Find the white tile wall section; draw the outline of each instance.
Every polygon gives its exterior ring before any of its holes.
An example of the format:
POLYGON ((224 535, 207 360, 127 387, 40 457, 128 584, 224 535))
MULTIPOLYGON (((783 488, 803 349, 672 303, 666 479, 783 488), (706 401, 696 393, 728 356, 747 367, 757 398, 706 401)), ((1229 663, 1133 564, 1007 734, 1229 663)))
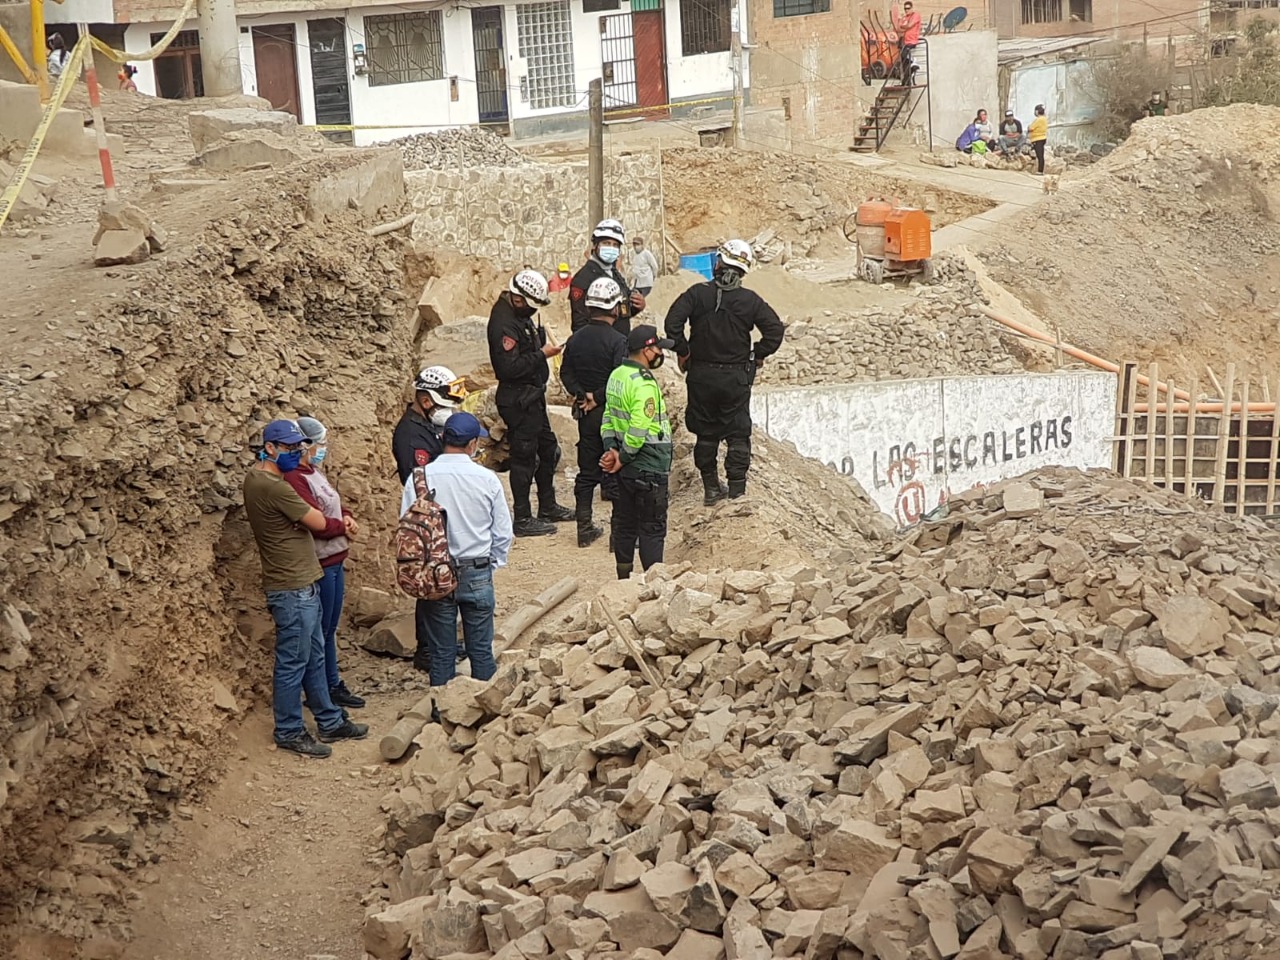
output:
POLYGON ((573 23, 570 0, 554 0, 554 2, 523 3, 515 5, 517 53, 525 68, 519 80, 520 100, 528 104, 531 110, 573 107, 579 99, 575 88, 573 23))

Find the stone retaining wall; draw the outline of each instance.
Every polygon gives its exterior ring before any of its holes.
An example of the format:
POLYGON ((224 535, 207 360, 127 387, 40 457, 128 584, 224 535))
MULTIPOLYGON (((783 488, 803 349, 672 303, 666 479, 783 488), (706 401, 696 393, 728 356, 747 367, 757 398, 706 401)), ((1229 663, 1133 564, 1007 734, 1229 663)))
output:
MULTIPOLYGON (((528 265, 545 272, 562 260, 575 264, 581 262, 589 232, 587 165, 580 163, 537 164, 514 167, 475 167, 464 170, 425 170, 405 172, 406 189, 417 216, 412 238, 425 246, 451 248, 465 254, 484 258, 506 270, 528 265)), ((605 215, 621 219, 630 235, 638 233, 647 237, 649 246, 661 262, 663 253, 660 237, 662 218, 660 162, 655 154, 608 157, 605 164, 605 215)))

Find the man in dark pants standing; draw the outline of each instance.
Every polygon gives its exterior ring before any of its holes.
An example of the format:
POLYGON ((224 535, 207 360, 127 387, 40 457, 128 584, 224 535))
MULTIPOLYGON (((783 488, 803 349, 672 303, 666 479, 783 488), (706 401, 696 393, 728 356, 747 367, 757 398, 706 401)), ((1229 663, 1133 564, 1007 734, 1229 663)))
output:
POLYGON ((604 219, 596 226, 591 235, 592 254, 574 276, 570 285, 571 331, 576 332, 588 324, 590 317, 585 301, 588 289, 597 278, 608 277, 617 283, 623 294, 614 327, 625 336, 630 330, 632 317, 645 309, 645 297, 631 290, 617 265, 625 238, 624 228, 618 220, 604 219))
POLYGON ((499 413, 505 423, 510 451, 510 482, 514 503, 514 534, 519 537, 554 533, 555 523, 574 519, 574 512, 557 504, 554 487, 555 470, 560 458, 559 444, 549 422, 545 393, 549 375, 548 359, 561 353, 561 347, 548 343, 545 328, 533 320, 538 308, 550 302, 546 279, 536 271, 525 269, 515 275, 492 309, 487 330, 490 360, 498 380, 496 399, 499 413), (530 490, 536 480, 540 508, 535 518, 531 509, 530 490))
POLYGON ((631 577, 637 545, 643 570, 663 560, 668 504, 668 477, 672 462, 672 432, 665 401, 652 370, 662 366, 664 349, 674 348, 671 340, 659 339, 657 329, 650 325, 641 325, 632 330, 627 339, 629 358, 610 375, 606 390, 606 408, 602 426, 603 444, 606 450, 600 465, 605 472, 619 475, 619 492, 611 519, 611 537, 619 580, 631 577))
POLYGON ((744 496, 751 459, 751 436, 750 397, 757 369, 780 348, 786 329, 775 311, 756 293, 740 285, 755 259, 748 243, 733 238, 718 249, 713 280, 690 287, 672 304, 665 321, 665 333, 674 343, 680 367, 686 372, 688 395, 685 424, 696 437, 694 460, 704 482, 704 504, 709 506, 725 498, 744 496), (725 468, 727 487, 720 483, 718 468, 720 442, 726 441, 725 468), (759 329, 762 339, 752 344, 752 329, 759 329))
POLYGON ((574 483, 578 547, 587 547, 602 535, 603 529, 594 525, 592 503, 596 486, 603 483, 600 461, 605 451, 601 434, 606 388, 610 374, 627 359, 627 337, 613 327, 623 298, 622 291, 614 280, 608 277, 601 277, 592 282, 583 301, 589 311, 591 322, 570 337, 565 346, 560 373, 563 386, 574 398, 574 414, 579 430, 578 455, 578 474, 574 483))

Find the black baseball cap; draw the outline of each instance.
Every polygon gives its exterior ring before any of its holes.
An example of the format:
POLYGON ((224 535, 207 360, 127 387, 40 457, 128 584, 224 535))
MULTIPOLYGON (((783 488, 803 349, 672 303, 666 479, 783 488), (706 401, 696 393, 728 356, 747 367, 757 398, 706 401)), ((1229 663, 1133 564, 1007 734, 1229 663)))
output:
POLYGON ((641 325, 632 329, 628 336, 627 346, 630 353, 635 353, 646 347, 656 346, 664 350, 673 350, 675 345, 673 340, 659 338, 657 329, 652 325, 641 325))

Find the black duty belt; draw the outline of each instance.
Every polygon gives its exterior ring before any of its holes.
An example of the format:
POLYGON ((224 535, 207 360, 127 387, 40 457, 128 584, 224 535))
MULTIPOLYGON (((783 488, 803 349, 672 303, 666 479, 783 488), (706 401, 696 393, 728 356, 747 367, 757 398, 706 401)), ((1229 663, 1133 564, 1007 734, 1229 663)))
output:
POLYGON ((754 363, 750 359, 738 362, 730 363, 725 363, 694 359, 689 362, 692 364, 703 365, 720 369, 736 369, 750 366, 754 363))
POLYGON ((488 568, 491 564, 491 557, 483 557, 481 558, 468 558, 460 559, 456 561, 459 566, 480 569, 488 568))

